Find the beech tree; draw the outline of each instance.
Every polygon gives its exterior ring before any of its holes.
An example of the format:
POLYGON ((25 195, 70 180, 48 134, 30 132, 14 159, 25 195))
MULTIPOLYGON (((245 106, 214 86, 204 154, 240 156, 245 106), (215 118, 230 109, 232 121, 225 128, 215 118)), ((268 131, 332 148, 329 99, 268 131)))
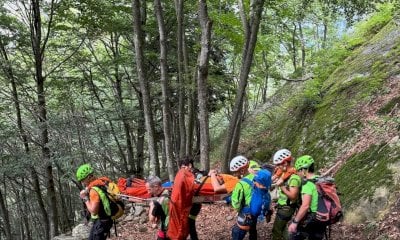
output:
POLYGON ((265 0, 255 0, 250 2, 250 10, 247 12, 243 1, 239 0, 239 8, 244 34, 244 42, 242 50, 242 57, 240 74, 239 79, 239 85, 236 94, 235 102, 232 115, 227 133, 227 135, 224 152, 224 164, 223 170, 228 172, 228 165, 230 160, 236 153, 239 142, 241 125, 242 120, 243 106, 247 84, 248 84, 248 77, 251 67, 253 61, 254 51, 257 39, 259 27, 265 0))

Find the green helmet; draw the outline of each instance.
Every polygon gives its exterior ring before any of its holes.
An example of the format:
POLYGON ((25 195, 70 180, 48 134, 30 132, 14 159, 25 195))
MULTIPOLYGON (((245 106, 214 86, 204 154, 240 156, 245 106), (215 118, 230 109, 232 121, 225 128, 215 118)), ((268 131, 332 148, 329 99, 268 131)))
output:
POLYGON ((82 165, 78 168, 78 169, 76 173, 77 180, 80 181, 84 180, 87 177, 91 174, 93 173, 93 168, 89 165, 91 164, 84 164, 82 165))
POLYGON ((305 169, 309 168, 314 162, 314 160, 311 156, 307 155, 305 155, 298 158, 295 163, 295 168, 296 170, 305 169))
POLYGON ((261 168, 259 164, 255 161, 254 160, 250 160, 249 164, 249 168, 257 171, 260 170, 261 170, 261 168))

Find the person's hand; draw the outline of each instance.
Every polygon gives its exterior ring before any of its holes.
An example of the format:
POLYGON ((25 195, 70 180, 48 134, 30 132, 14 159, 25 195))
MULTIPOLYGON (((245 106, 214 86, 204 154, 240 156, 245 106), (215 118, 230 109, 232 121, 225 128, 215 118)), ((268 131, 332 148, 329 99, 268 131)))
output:
POLYGON ((80 198, 84 200, 87 200, 88 198, 89 193, 87 188, 86 188, 80 191, 80 198))
POLYGON ((214 175, 217 175, 217 171, 215 169, 211 169, 208 174, 208 176, 212 177, 210 176, 214 175))
POLYGON ((297 224, 292 222, 289 226, 288 228, 288 232, 294 234, 292 233, 296 233, 297 229, 297 224))
POLYGON ((276 186, 280 186, 284 183, 283 179, 279 178, 281 179, 278 179, 275 183, 276 186))

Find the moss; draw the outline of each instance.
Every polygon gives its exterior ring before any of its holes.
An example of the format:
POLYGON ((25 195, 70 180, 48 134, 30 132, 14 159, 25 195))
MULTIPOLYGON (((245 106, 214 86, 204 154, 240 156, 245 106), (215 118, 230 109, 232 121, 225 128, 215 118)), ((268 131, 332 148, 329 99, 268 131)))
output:
MULTIPOLYGON (((360 117, 357 113, 359 107, 367 103, 378 94, 384 91, 383 87, 388 78, 399 72, 397 65, 400 53, 399 37, 390 40, 383 38, 396 30, 393 23, 389 23, 383 30, 384 34, 379 34, 352 52, 345 48, 339 55, 325 53, 328 56, 333 56, 328 63, 323 61, 321 67, 315 69, 315 77, 297 89, 292 91, 282 91, 277 93, 279 100, 260 114, 251 117, 242 128, 241 147, 240 151, 250 157, 262 162, 270 161, 274 152, 281 148, 289 148, 296 157, 305 154, 311 154, 316 160, 316 168, 329 167, 345 147, 353 143, 357 134, 363 126, 360 117), (392 50, 382 43, 382 38, 384 43, 394 44, 392 50)), ((371 198, 376 187, 384 185, 393 190, 392 173, 388 168, 388 164, 399 158, 400 149, 393 149, 386 145, 374 145, 365 151, 350 157, 335 177, 342 196, 344 206, 348 207, 365 197, 371 198)), ((388 114, 394 106, 400 102, 399 96, 380 109, 379 114, 384 115, 388 114)), ((218 151, 214 150, 212 158, 219 158, 218 151)), ((213 142, 221 150, 223 145, 217 142, 213 142)))
POLYGON ((386 144, 374 145, 365 151, 361 153, 353 155, 347 160, 345 165, 338 172, 335 177, 337 182, 338 188, 341 193, 341 199, 344 206, 347 207, 353 206, 359 202, 359 200, 366 197, 371 199, 376 188, 380 186, 386 186, 389 190, 393 190, 395 186, 393 182, 392 173, 388 168, 388 164, 396 162, 400 155, 399 149, 396 149, 396 151, 386 144))

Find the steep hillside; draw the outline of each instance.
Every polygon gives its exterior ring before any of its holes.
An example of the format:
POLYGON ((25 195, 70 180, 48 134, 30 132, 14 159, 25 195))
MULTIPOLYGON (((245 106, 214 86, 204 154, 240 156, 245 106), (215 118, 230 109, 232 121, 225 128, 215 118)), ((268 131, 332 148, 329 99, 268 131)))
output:
MULTIPOLYGON (((400 218, 397 214, 400 210, 399 192, 400 168, 400 55, 400 32, 399 23, 394 21, 376 21, 364 32, 334 47, 335 50, 322 56, 327 64, 315 70, 314 79, 304 83, 288 84, 273 96, 270 101, 248 118, 243 129, 239 152, 262 162, 268 162, 275 151, 280 148, 289 148, 297 156, 308 153, 315 158, 321 173, 327 172, 336 178, 345 209, 345 221, 332 226, 331 240, 354 239, 360 240, 369 239, 400 239, 400 218)), ((197 221, 197 226, 200 239, 229 239, 231 227, 235 220, 235 214, 229 206, 217 204, 213 205, 204 205, 197 221)), ((138 223, 124 222, 117 239, 153 239, 155 231, 138 223)), ((272 224, 263 222, 258 225, 258 234, 260 239, 270 239, 272 224)), ((218 159, 220 149, 215 149, 212 155, 214 159, 218 159)))
POLYGON ((369 30, 357 43, 345 43, 338 47, 343 59, 326 66, 327 72, 334 66, 335 70, 325 79, 319 77, 297 87, 297 93, 273 105, 268 105, 264 112, 252 117, 242 131, 243 135, 240 152, 263 162, 269 161, 274 151, 284 147, 289 149, 297 156, 308 154, 316 159, 320 173, 325 173, 328 169, 330 174, 335 176, 346 210, 346 223, 359 223, 380 220, 391 209, 398 198, 400 165, 400 143, 399 139, 400 129, 400 33, 399 22, 389 21, 382 29, 378 26, 369 30))
MULTIPOLYGON (((321 57, 326 64, 314 70, 314 79, 303 83, 286 85, 271 98, 269 102, 250 117, 243 128, 239 152, 262 162, 268 162, 275 151, 281 148, 288 148, 297 156, 308 154, 313 156, 321 173, 333 175, 337 182, 345 210, 345 221, 332 226, 331 240, 352 239, 400 239, 400 143, 400 23, 395 21, 381 21, 372 19, 373 23, 362 33, 334 47, 334 51, 328 52, 321 57)), ((229 239, 231 227, 235 221, 235 212, 228 206, 220 204, 209 205, 205 203, 196 223, 200 239, 229 239)), ((136 220, 128 214, 119 225, 118 236, 111 239, 153 239, 156 230, 145 224, 146 220, 136 220)), ((263 222, 258 225, 260 239, 270 239, 272 224, 263 222)), ((214 159, 218 154, 218 148, 213 153, 214 159)), ((58 238, 62 239, 77 239, 75 238, 58 238)))

